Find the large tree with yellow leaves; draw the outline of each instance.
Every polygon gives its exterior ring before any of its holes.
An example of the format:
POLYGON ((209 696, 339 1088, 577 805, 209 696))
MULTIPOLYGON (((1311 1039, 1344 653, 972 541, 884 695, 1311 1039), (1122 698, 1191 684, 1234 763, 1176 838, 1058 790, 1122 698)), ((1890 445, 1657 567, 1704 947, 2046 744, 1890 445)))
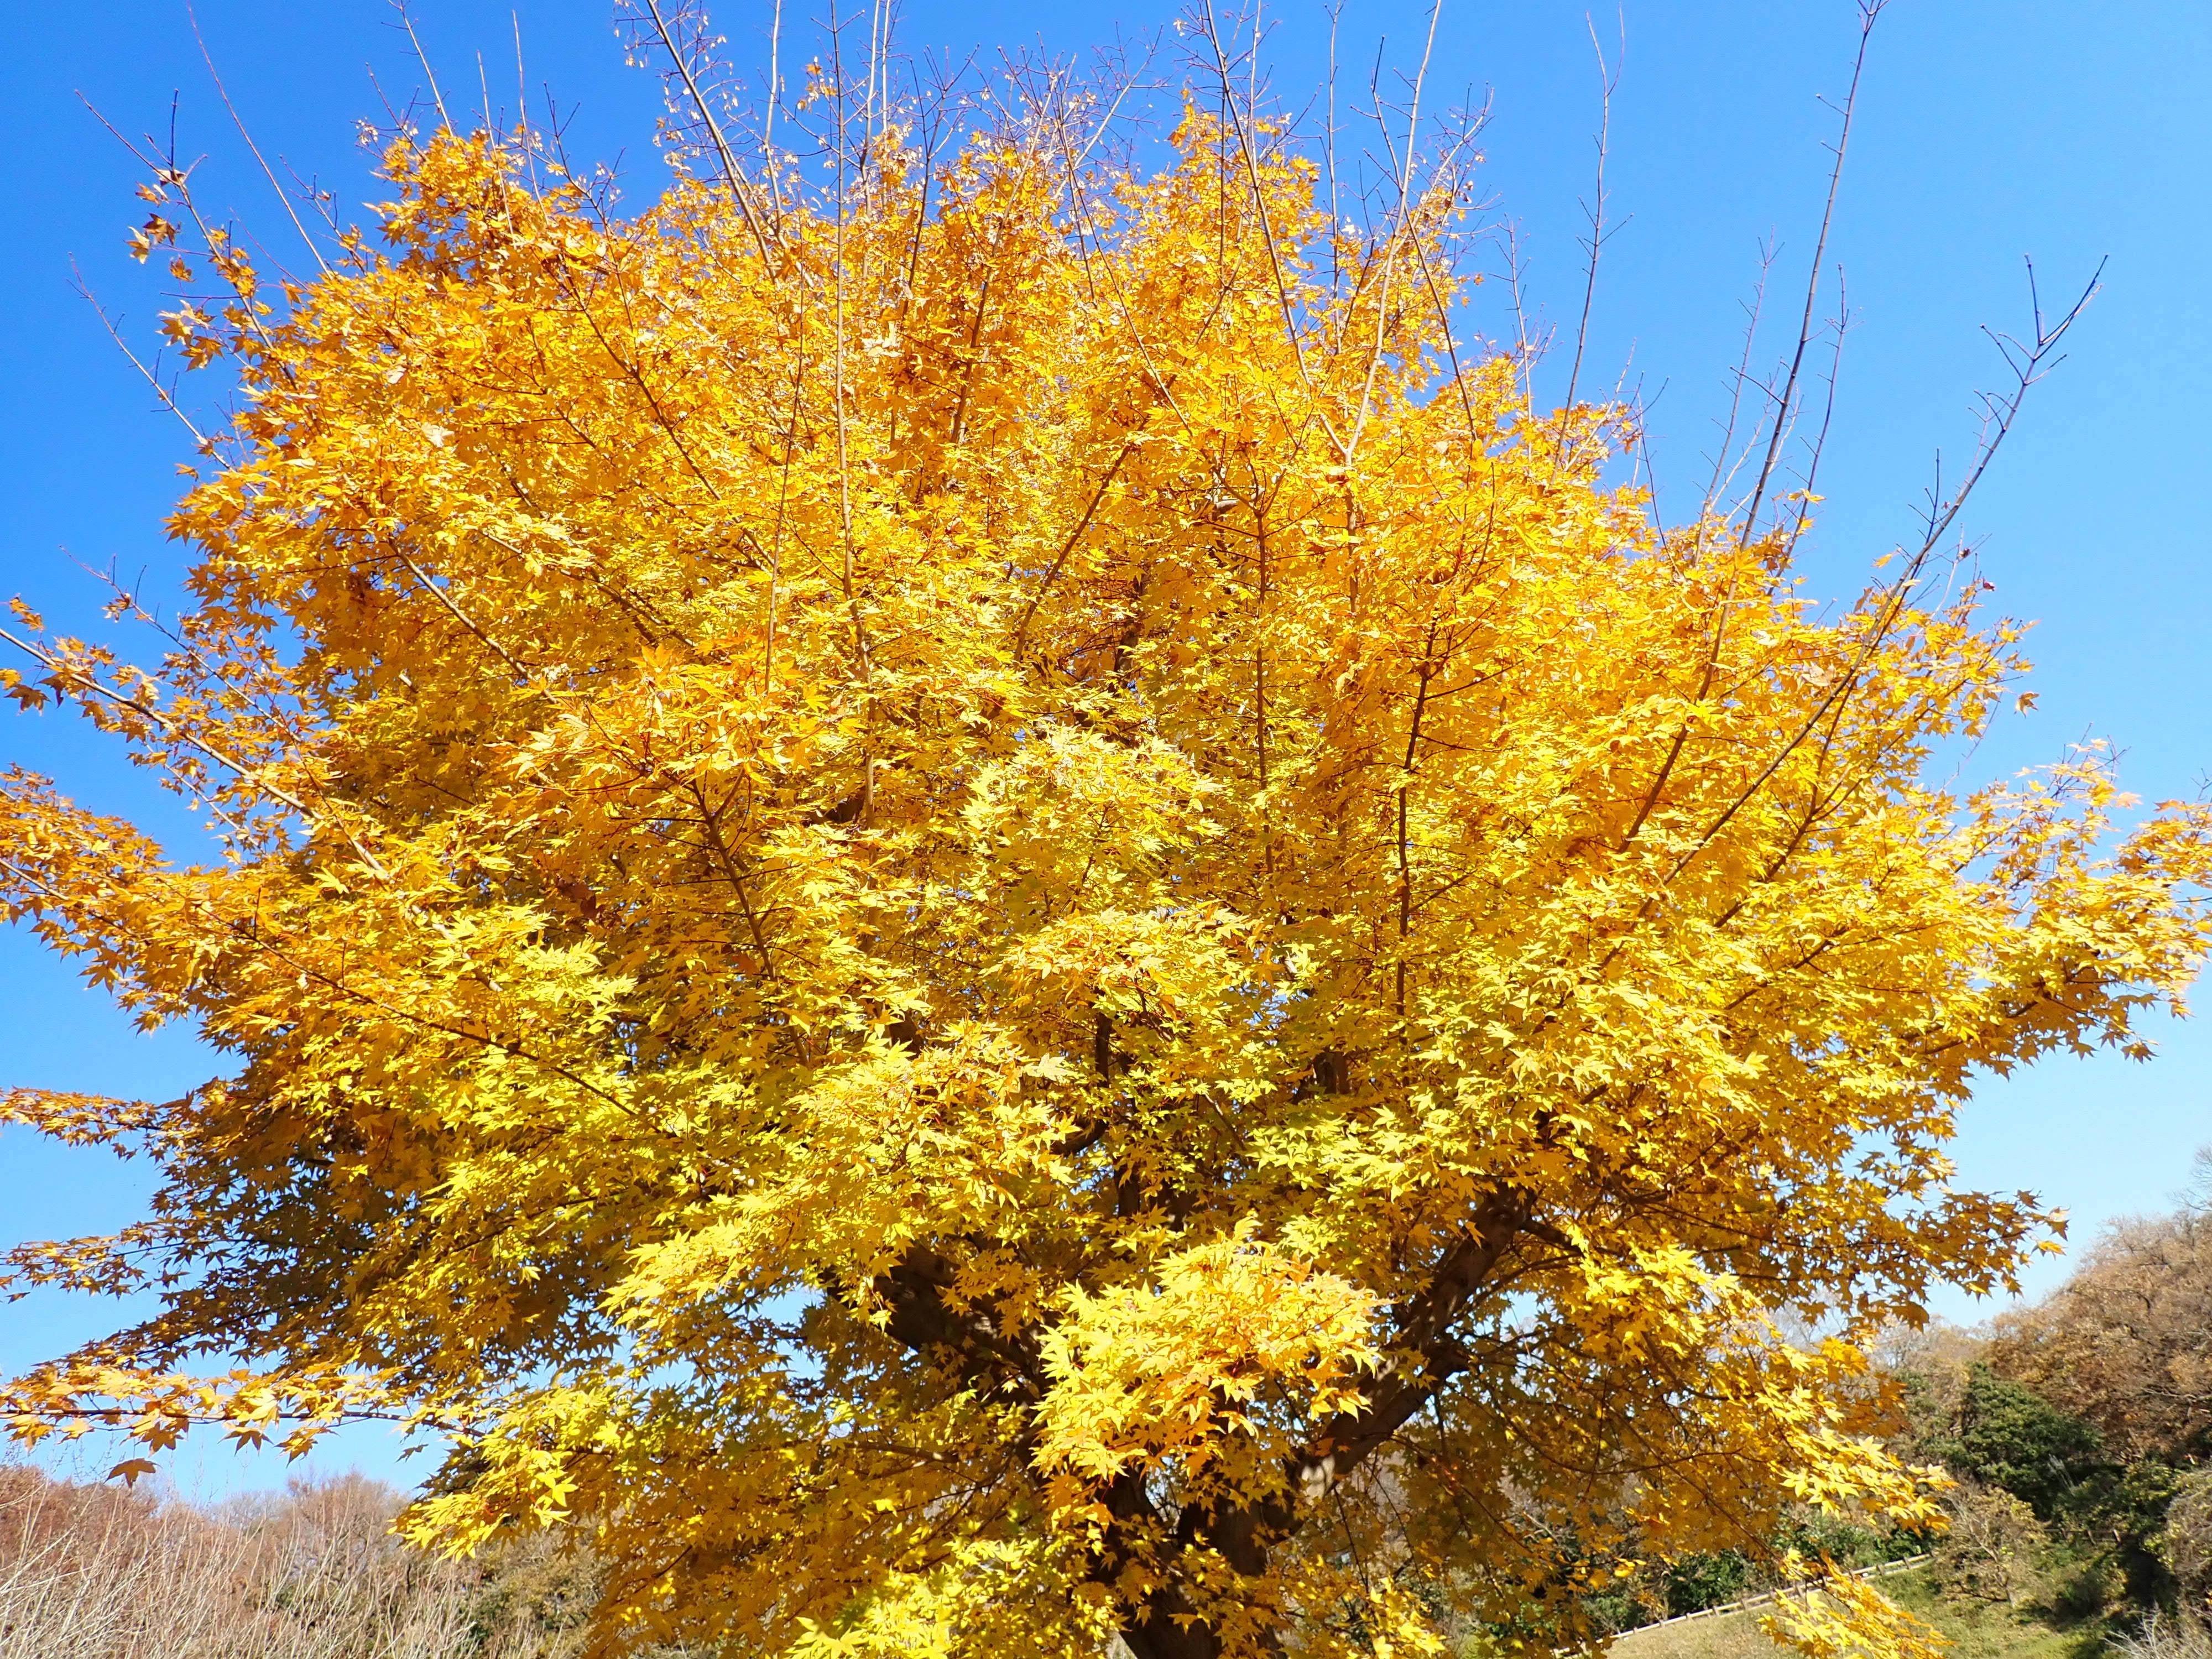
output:
MULTIPOLYGON (((350 237, 321 276, 278 283, 190 219, 185 178, 165 169, 140 246, 221 276, 227 298, 169 320, 194 361, 230 360, 245 392, 171 526, 197 554, 171 653, 143 672, 19 613, 20 700, 72 702, 213 815, 223 855, 196 866, 19 770, 0 794, 0 901, 148 1021, 188 1021, 236 1061, 227 1077, 162 1105, 15 1091, 6 1119, 149 1153, 166 1176, 150 1218, 119 1236, 19 1250, 18 1278, 161 1294, 157 1317, 18 1380, 4 1403, 20 1437, 118 1422, 156 1449, 198 1420, 300 1443, 349 1414, 401 1418, 453 1440, 409 1533, 448 1548, 565 1521, 611 1559, 604 1632, 744 1653, 1023 1655, 1427 1652, 1455 1609, 1571 1638, 1572 1595, 1626 1527, 1660 1553, 1756 1539, 1790 1502, 1929 1518, 1927 1480, 1877 1449, 1852 1334, 1917 1311, 1931 1284, 2005 1284, 2041 1220, 2028 1203, 1951 1190, 1942 1147, 1972 1077, 2057 1048, 2133 1043, 2137 1012, 2175 1000, 2204 947, 2205 814, 2172 806, 2100 853, 2118 797, 2094 759, 1966 796, 1926 780, 1929 755, 1979 731, 2014 667, 2012 632, 1937 594, 1935 539, 1840 612, 1815 615, 1790 574, 1800 501, 1660 527, 1610 467, 1630 434, 1620 410, 1532 409, 1522 359, 1455 345, 1454 188, 1412 188, 1370 229, 1348 229, 1295 146, 1232 103, 1187 118, 1162 167, 1080 157, 1062 108, 1009 121, 934 161, 880 121, 824 191, 724 165, 618 218, 528 144, 443 135, 392 149, 382 247, 350 237), (1781 1338, 1784 1310, 1844 1334, 1812 1346, 1781 1338)), ((1808 1646, 1909 1642, 1871 1593, 1844 1587, 1799 1614, 1808 1646)))

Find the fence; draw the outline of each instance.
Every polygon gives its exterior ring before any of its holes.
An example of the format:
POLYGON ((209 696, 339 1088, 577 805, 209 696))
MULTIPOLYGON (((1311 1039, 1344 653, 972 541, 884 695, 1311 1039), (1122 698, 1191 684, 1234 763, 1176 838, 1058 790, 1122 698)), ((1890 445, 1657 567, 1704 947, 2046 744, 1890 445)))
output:
MULTIPOLYGON (((1694 1620, 1722 1616, 1772 1604, 1784 1595, 1794 1592, 1790 1589, 1777 1589, 1638 1627, 1635 1631, 1623 1632, 1624 1637, 1694 1620)), ((1856 1570, 1841 1576, 1857 1580, 1868 1580, 1904 1572, 1926 1565, 1934 1559, 1932 1553, 1923 1553, 1856 1570)), ((1817 1588, 1816 1583, 1804 1588, 1817 1588)))

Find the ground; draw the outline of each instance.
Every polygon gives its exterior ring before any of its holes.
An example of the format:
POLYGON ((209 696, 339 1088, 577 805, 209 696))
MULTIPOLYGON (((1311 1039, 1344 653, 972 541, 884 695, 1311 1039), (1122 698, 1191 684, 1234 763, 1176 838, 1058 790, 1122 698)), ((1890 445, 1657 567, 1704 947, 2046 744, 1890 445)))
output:
MULTIPOLYGON (((1968 1602, 1939 1595, 1929 1574, 1923 1571, 1883 1581, 1884 1593, 1938 1629, 1954 1644, 1954 1659, 2094 1659, 2106 1651, 2106 1631, 2095 1622, 2057 1628, 2041 1610, 1968 1602)), ((1788 1651, 1766 1637, 1759 1627, 1759 1613, 1755 1610, 1719 1617, 1648 1627, 1623 1635, 1612 1649, 1615 1659, 1777 1659, 1788 1651)))

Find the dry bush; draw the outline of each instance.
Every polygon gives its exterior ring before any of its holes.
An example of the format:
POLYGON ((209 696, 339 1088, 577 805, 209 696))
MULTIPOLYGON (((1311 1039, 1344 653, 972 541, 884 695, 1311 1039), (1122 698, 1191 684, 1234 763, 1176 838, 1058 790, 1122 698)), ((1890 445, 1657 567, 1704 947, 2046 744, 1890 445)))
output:
POLYGON ((210 1511, 110 1486, 56 1481, 26 1468, 0 1468, 0 1659, 562 1659, 577 1650, 596 1586, 592 1569, 543 1541, 475 1566, 447 1563, 401 1549, 390 1529, 397 1494, 359 1476, 294 1486, 284 1494, 235 1502, 210 1511))
POLYGON ((2111 1645, 2115 1659, 2212 1659, 2212 1631, 2193 1618, 2160 1612, 2151 1615, 2136 1631, 2117 1638, 2111 1645))
POLYGON ((2184 1603, 2200 1617, 2212 1613, 2212 1471, 2200 1471, 2185 1478, 2166 1513, 2164 1537, 2166 1562, 2184 1603))

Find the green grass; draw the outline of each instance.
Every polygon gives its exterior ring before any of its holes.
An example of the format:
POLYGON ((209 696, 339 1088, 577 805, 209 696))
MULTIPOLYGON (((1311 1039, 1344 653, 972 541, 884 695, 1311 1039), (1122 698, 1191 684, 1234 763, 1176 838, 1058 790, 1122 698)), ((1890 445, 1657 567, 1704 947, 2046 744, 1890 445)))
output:
MULTIPOLYGON (((2067 1627, 2054 1624, 2044 1610, 1972 1602, 1940 1595, 1930 1575, 1923 1571, 1882 1580, 1880 1587, 1885 1595, 1939 1631, 1953 1643, 1954 1659, 2096 1659, 2106 1651, 2103 1627, 2094 1621, 2067 1627)), ((1775 1659, 1791 1651, 1773 1642, 1759 1627, 1759 1609, 1725 1616, 1631 1632, 1619 1638, 1613 1651, 1620 1659, 1775 1659)))

